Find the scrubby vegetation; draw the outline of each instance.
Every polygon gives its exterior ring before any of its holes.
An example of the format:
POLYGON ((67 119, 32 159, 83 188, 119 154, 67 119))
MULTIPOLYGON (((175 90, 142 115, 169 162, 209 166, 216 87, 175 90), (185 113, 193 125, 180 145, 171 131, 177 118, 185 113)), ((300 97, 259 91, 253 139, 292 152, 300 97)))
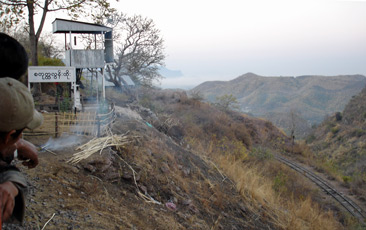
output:
POLYGON ((338 180, 342 182, 344 186, 351 188, 352 191, 361 201, 366 202, 366 170, 365 166, 366 162, 366 117, 364 116, 366 109, 366 88, 364 88, 360 94, 353 97, 351 101, 347 104, 343 112, 338 112, 324 121, 306 141, 311 147, 312 151, 314 152, 313 163, 317 165, 320 170, 324 170, 338 180))
MULTIPOLYGON (((301 229, 354 229, 359 226, 330 201, 325 200, 322 192, 301 175, 276 160, 276 154, 301 157, 306 161, 317 160, 312 151, 305 143, 295 143, 270 122, 263 119, 254 118, 228 110, 223 110, 204 102, 196 95, 191 98, 183 91, 145 89, 137 91, 132 90, 126 95, 119 92, 107 92, 109 100, 115 103, 116 119, 111 128, 112 135, 127 135, 131 143, 121 148, 110 147, 74 165, 67 163, 67 159, 72 157, 75 149, 63 148, 55 154, 40 153, 40 164, 36 170, 26 171, 29 181, 33 185, 28 202, 25 229, 39 229, 53 216, 46 229, 301 229)), ((336 132, 330 131, 338 125, 329 125, 328 130, 330 136, 342 134, 342 127, 336 132)), ((38 145, 45 144, 40 137, 30 140, 38 145)), ((353 178, 345 174, 342 180, 352 183, 353 178)), ((313 141, 317 140, 315 133, 313 141)))
POLYGON ((304 150, 298 145, 293 146, 291 139, 269 122, 261 119, 252 118, 233 111, 224 111, 194 98, 190 98, 183 92, 151 90, 143 93, 139 98, 150 98, 149 103, 145 100, 141 102, 157 114, 156 118, 147 117, 156 128, 163 131, 182 145, 193 151, 199 156, 208 160, 222 172, 223 180, 229 180, 246 201, 252 212, 267 219, 277 228, 284 229, 339 229, 343 228, 329 208, 317 202, 318 191, 311 186, 307 181, 287 167, 282 165, 273 159, 274 154, 283 153, 287 154, 294 153, 300 153, 304 150), (171 122, 161 122, 167 120, 171 122))

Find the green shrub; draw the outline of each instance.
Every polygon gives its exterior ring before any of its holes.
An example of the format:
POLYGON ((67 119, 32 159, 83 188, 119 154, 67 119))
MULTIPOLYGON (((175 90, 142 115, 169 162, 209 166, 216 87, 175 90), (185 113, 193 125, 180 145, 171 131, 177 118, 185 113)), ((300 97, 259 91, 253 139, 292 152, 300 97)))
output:
POLYGON ((65 65, 62 61, 61 59, 55 58, 51 58, 40 55, 39 54, 38 61, 38 65, 41 66, 65 66, 65 65))
POLYGON ((273 185, 273 189, 278 193, 283 193, 287 191, 286 183, 288 178, 287 177, 282 171, 279 171, 274 180, 273 185))
POLYGON ((330 122, 330 121, 326 123, 326 127, 328 131, 329 130, 336 126, 336 123, 332 122, 330 122))
POLYGON ((306 139, 306 143, 309 144, 315 141, 316 140, 316 136, 313 134, 309 135, 306 139))
POLYGON ((352 181, 352 178, 349 176, 343 176, 342 178, 344 183, 348 183, 352 181))
MULTIPOLYGON (((71 109, 71 104, 72 102, 70 96, 69 98, 69 94, 67 90, 65 90, 63 94, 63 96, 62 100, 60 100, 59 106, 59 110, 62 112, 70 111, 71 109)), ((56 96, 59 97, 59 95, 56 96)))
POLYGON ((364 130, 360 128, 357 128, 352 131, 351 135, 356 137, 360 137, 366 134, 366 130, 364 130))
POLYGON ((70 111, 71 107, 71 102, 70 98, 66 97, 68 98, 64 98, 60 103, 59 107, 61 112, 65 112, 70 111))
POLYGON ((243 160, 247 158, 248 154, 247 148, 245 146, 241 141, 233 140, 229 140, 229 139, 225 137, 221 139, 220 139, 217 144, 216 146, 219 150, 220 148, 220 152, 225 155, 230 155, 235 157, 235 159, 239 160, 243 160))
POLYGON ((331 128, 331 132, 334 134, 337 134, 339 132, 340 128, 339 126, 336 126, 331 128))
POLYGON ((254 148, 250 151, 249 155, 256 158, 260 160, 264 160, 271 159, 273 158, 273 154, 271 153, 269 149, 261 147, 257 147, 259 148, 254 148))

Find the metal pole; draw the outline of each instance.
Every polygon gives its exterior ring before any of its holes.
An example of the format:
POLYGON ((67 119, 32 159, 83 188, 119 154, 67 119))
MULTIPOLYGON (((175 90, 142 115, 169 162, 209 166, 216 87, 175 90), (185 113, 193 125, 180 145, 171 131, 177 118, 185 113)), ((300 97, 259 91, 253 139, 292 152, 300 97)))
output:
POLYGON ((72 66, 72 61, 71 63, 72 57, 72 43, 71 38, 72 40, 72 34, 70 30, 69 33, 69 40, 70 38, 69 42, 70 54, 70 66, 72 66))
POLYGON ((90 72, 91 72, 91 84, 90 82, 91 86, 90 89, 91 87, 90 96, 93 96, 93 77, 94 73, 92 69, 90 72))
POLYGON ((97 99, 97 104, 99 104, 99 89, 98 74, 98 69, 96 72, 96 85, 97 99))
POLYGON ((100 137, 100 125, 101 127, 99 115, 98 113, 96 117, 97 121, 97 137, 100 137))
POLYGON ((77 104, 76 99, 76 94, 77 90, 76 87, 77 89, 76 82, 72 82, 74 89, 74 108, 76 112, 76 102, 77 104))
POLYGON ((102 90, 103 95, 103 99, 105 100, 105 96, 106 98, 105 93, 105 75, 104 77, 105 70, 105 66, 103 67, 102 78, 102 88, 103 92, 102 90))
POLYGON ((58 115, 56 111, 55 113, 55 138, 59 137, 58 136, 58 115))
POLYGON ((67 36, 65 32, 64 36, 65 34, 65 52, 67 49, 67 36))

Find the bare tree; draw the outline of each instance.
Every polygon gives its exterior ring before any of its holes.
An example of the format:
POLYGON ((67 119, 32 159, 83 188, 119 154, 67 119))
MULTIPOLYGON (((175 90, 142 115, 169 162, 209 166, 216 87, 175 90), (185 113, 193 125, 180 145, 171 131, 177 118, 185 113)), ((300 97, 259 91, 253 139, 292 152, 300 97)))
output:
POLYGON ((32 65, 38 65, 38 44, 46 18, 47 14, 51 12, 61 11, 65 11, 74 19, 86 15, 91 15, 94 21, 100 21, 103 13, 103 17, 109 17, 111 13, 115 12, 115 9, 110 7, 110 5, 107 0, 31 0, 0 0, 0 24, 9 28, 20 23, 27 22, 27 31, 29 35, 29 38, 31 58, 32 65), (37 14, 40 14, 40 21, 37 28, 34 16, 37 14), (98 13, 94 13, 96 8, 98 13))
POLYGON ((163 77, 159 74, 159 68, 164 65, 165 54, 164 53, 164 40, 160 37, 160 32, 156 27, 152 19, 145 18, 141 16, 135 16, 129 17, 122 13, 119 14, 114 16, 113 20, 109 20, 110 26, 113 27, 113 35, 115 55, 114 63, 112 65, 108 65, 106 71, 107 80, 113 83, 118 87, 122 87, 123 83, 123 76, 129 76, 138 84, 145 86, 152 86, 154 80, 158 80, 163 77))
POLYGON ((201 92, 196 90, 192 90, 190 93, 190 98, 194 100, 195 101, 203 101, 204 99, 204 97, 201 92))
POLYGON ((225 111, 234 110, 239 110, 239 104, 236 97, 231 94, 230 95, 226 94, 221 96, 216 97, 216 101, 214 104, 215 106, 221 110, 225 111))

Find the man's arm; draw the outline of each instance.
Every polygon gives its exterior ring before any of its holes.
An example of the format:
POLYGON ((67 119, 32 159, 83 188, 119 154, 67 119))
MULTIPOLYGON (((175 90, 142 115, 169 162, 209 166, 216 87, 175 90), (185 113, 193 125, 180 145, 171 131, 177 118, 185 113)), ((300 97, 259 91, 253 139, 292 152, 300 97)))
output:
POLYGON ((37 166, 38 164, 38 152, 36 147, 31 143, 23 139, 21 139, 18 141, 13 145, 7 148, 2 150, 1 155, 2 155, 2 159, 8 163, 10 163, 14 158, 14 151, 17 151, 18 157, 19 160, 23 161, 22 163, 23 165, 28 167, 29 168, 33 168, 37 166))
POLYGON ((9 219, 12 215, 14 209, 15 203, 15 198, 18 194, 18 190, 14 183, 9 181, 6 182, 1 184, 0 185, 0 205, 1 209, 0 210, 3 213, 0 213, 2 216, 2 220, 5 221, 9 219))
POLYGON ((36 167, 38 164, 38 152, 36 147, 31 143, 23 139, 20 139, 16 144, 15 143, 18 154, 18 159, 23 161, 22 164, 30 169, 36 167))
POLYGON ((2 215, 4 221, 9 219, 9 217, 13 217, 17 220, 21 222, 23 221, 25 212, 25 194, 27 191, 27 183, 23 174, 16 169, 11 166, 7 168, 2 167, 3 170, 0 174, 0 199, 3 210, 2 215))

